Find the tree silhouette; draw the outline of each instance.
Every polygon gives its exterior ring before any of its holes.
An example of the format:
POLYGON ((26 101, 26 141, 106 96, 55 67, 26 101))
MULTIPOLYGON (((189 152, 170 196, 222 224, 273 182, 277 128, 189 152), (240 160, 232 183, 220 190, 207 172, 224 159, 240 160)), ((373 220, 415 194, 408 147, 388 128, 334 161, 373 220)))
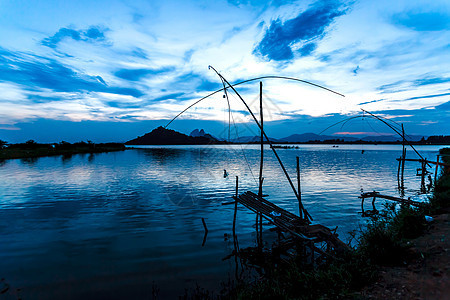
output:
POLYGON ((6 144, 7 146, 8 142, 5 141, 0 139, 0 149, 3 149, 6 144))

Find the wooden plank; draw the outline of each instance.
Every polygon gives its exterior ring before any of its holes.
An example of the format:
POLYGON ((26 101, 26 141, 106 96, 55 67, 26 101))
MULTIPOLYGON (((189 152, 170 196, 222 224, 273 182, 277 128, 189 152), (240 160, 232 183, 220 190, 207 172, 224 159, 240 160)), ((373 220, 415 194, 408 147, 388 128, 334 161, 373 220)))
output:
POLYGON ((396 197, 385 195, 383 195, 377 192, 366 192, 368 193, 363 193, 359 198, 363 199, 368 198, 376 197, 377 198, 381 198, 394 201, 408 204, 419 207, 425 207, 426 205, 426 203, 419 202, 408 199, 404 199, 396 197))
POLYGON ((420 162, 425 162, 427 164, 432 164, 442 166, 450 167, 450 164, 448 164, 440 162, 431 161, 424 159, 426 160, 418 159, 408 159, 399 158, 395 159, 398 161, 405 160, 403 161, 420 162))
POLYGON ((296 238, 306 240, 312 243, 321 242, 325 242, 339 252, 347 251, 349 248, 346 244, 339 240, 335 234, 333 234, 331 230, 325 226, 317 224, 315 225, 310 225, 309 221, 299 217, 261 197, 250 191, 248 191, 233 197, 235 204, 240 203, 253 212, 261 215, 261 217, 267 220, 282 231, 291 233, 296 238), (273 213, 279 214, 279 216, 274 215, 273 213))

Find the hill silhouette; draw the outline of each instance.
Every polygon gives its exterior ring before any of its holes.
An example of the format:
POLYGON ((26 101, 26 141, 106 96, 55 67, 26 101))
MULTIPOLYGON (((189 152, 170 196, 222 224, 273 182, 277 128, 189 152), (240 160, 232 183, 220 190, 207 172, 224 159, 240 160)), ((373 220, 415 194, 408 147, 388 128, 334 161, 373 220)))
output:
POLYGON ((127 145, 198 145, 216 143, 221 143, 216 139, 209 134, 205 134, 201 136, 189 136, 170 129, 166 129, 161 126, 142 136, 140 136, 125 143, 127 145))

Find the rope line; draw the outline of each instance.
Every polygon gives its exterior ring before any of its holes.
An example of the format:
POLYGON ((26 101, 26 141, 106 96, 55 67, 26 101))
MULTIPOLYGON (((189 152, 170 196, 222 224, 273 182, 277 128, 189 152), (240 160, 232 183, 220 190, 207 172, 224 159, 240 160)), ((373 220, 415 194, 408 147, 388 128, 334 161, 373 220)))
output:
MULTIPOLYGON (((163 127, 167 128, 172 122, 189 109, 197 104, 202 101, 216 94, 217 93, 230 88, 233 89, 233 87, 250 82, 263 79, 279 79, 290 80, 299 82, 314 86, 328 91, 343 97, 346 97, 342 94, 337 92, 323 86, 304 80, 292 77, 280 76, 268 75, 270 76, 264 76, 253 78, 246 80, 233 84, 229 84, 229 86, 224 86, 224 88, 215 91, 205 96, 191 104, 178 114, 163 127)), ((224 83, 223 77, 221 79, 222 83, 224 83)))

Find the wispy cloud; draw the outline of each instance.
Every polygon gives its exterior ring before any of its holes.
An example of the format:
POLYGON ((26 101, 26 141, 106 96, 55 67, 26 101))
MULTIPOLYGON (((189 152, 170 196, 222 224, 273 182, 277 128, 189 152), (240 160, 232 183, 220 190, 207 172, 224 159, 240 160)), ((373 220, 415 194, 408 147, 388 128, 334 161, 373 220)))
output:
POLYGON ((42 44, 51 48, 56 48, 58 44, 63 40, 67 38, 77 41, 96 42, 105 40, 105 36, 104 34, 107 29, 102 29, 98 27, 93 26, 85 30, 77 30, 69 28, 62 28, 57 32, 53 35, 49 37, 42 40, 42 44))
POLYGON ((152 75, 157 75, 169 72, 175 70, 175 67, 163 67, 165 68, 153 69, 121 69, 115 72, 115 76, 116 76, 123 79, 133 81, 138 81, 143 78, 152 75))
POLYGON ((57 92, 105 92, 114 93, 122 95, 129 95, 135 97, 141 97, 144 93, 135 88, 122 87, 118 86, 108 86, 101 76, 95 75, 91 75, 78 72, 54 59, 35 55, 17 52, 11 52, 0 48, 0 62, 3 62, 0 66, 0 80, 22 84, 26 90, 31 90, 48 89, 57 92))
POLYGON ((450 14, 444 11, 420 12, 410 11, 405 12, 397 13, 392 16, 392 22, 397 25, 403 26, 417 31, 437 31, 446 30, 450 29, 450 14))

